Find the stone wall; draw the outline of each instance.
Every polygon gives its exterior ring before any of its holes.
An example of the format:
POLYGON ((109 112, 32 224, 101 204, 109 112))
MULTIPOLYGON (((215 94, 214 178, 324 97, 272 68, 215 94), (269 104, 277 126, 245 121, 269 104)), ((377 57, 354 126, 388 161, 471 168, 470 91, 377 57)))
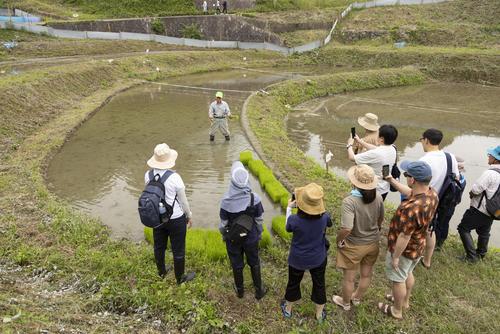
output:
MULTIPOLYGON (((207 15, 205 16, 186 16, 164 17, 159 18, 163 23, 165 30, 165 35, 173 37, 182 37, 182 31, 185 26, 193 24, 198 24, 203 40, 235 41, 250 42, 268 42, 280 45, 282 44, 281 39, 274 33, 266 31, 247 22, 238 16, 230 15, 207 15)), ((92 21, 66 22, 52 22, 47 25, 59 29, 85 31, 119 32, 150 33, 154 33, 151 29, 151 19, 123 19, 92 21)))
POLYGON ((325 22, 315 21, 309 22, 287 23, 274 22, 270 21, 246 17, 241 18, 250 24, 260 28, 264 30, 270 31, 274 33, 281 33, 290 32, 298 30, 330 30, 334 22, 325 22))

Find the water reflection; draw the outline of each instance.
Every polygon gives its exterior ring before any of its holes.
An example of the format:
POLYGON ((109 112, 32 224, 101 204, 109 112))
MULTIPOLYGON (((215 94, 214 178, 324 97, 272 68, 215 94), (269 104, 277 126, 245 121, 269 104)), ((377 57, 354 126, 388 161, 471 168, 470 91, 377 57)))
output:
MULTIPOLYGON (((356 126, 359 133, 363 131, 356 121, 357 117, 368 112, 378 114, 380 124, 393 124, 398 128, 399 136, 396 142, 401 159, 418 159, 424 154, 419 139, 425 129, 432 127, 442 130, 444 134, 442 145, 444 149, 465 159, 466 176, 468 183, 464 197, 451 222, 450 232, 456 233, 456 228, 464 212, 470 204, 467 194, 472 184, 488 166, 485 149, 500 144, 500 88, 475 85, 440 83, 420 86, 392 88, 358 92, 351 94, 341 95, 326 99, 312 101, 297 107, 298 111, 290 114, 287 123, 289 135, 306 154, 316 159, 324 167, 324 156, 330 149, 334 156, 332 163, 334 172, 345 177, 346 170, 353 164, 348 161, 345 146, 351 126, 356 126)), ((493 224, 491 242, 495 246, 500 246, 500 226, 493 224)), ((399 196, 395 193, 390 193, 388 199, 395 203, 399 203, 399 196)))
MULTIPOLYGON (((215 92, 208 89, 189 89, 151 84, 132 89, 117 96, 85 123, 63 147, 50 163, 47 179, 51 190, 77 207, 98 217, 111 228, 113 236, 138 240, 142 238, 142 226, 138 219, 137 208, 137 199, 144 186, 145 161, 151 156, 155 144, 165 142, 178 151, 179 155, 175 168, 181 175, 187 187, 186 191, 193 213, 193 222, 195 227, 215 228, 218 224, 218 207, 220 198, 227 189, 230 178, 230 168, 233 161, 238 159, 240 150, 251 148, 240 128, 238 119, 230 120, 231 141, 226 143, 221 135, 217 135, 215 144, 208 141, 208 107, 213 98, 215 92)), ((256 90, 284 78, 280 76, 252 72, 233 71, 181 77, 167 83, 220 89, 229 88, 236 90, 256 90)), ((249 93, 225 92, 225 100, 230 104, 233 114, 239 114, 243 103, 249 93)), ((261 191, 257 181, 253 177, 250 182, 262 196, 267 220, 280 213, 279 207, 273 205, 261 191)))

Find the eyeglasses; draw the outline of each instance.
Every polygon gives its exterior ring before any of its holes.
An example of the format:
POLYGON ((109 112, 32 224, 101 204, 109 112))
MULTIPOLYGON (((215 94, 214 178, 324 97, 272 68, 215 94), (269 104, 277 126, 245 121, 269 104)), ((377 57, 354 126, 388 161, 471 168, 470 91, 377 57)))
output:
POLYGON ((406 172, 405 172, 402 174, 406 177, 413 177, 410 175, 406 172))

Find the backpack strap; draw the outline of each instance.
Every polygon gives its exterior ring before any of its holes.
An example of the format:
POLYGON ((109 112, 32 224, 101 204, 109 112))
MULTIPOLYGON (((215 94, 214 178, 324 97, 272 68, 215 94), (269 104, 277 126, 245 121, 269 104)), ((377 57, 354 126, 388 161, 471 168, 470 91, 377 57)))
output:
POLYGON ((396 156, 394 165, 397 165, 398 157, 397 152, 397 148, 395 144, 392 144, 392 145, 394 148, 396 152, 396 156))
POLYGON ((252 191, 250 195, 251 197, 250 205, 253 209, 254 203, 254 195, 252 191))
POLYGON ((441 200, 445 192, 448 187, 450 178, 453 178, 452 167, 452 162, 450 153, 444 152, 446 158, 447 168, 445 179, 438 195, 438 198, 441 200))
MULTIPOLYGON (((484 198, 485 196, 486 198, 486 190, 484 190, 481 195, 481 198, 477 207, 479 209, 481 206, 482 202, 484 198)), ((492 170, 498 172, 500 175, 500 169, 493 168, 488 170, 492 170)), ((499 185, 496 192, 495 192, 493 196, 495 196, 495 195, 499 190, 500 192, 500 183, 499 185)))
MULTIPOLYGON (((168 170, 161 176, 159 181, 163 184, 166 182, 169 177, 175 173, 175 171, 169 170, 168 170)), ((149 179, 150 181, 155 177, 153 168, 149 172, 149 179)), ((176 200, 177 202, 177 192, 173 200, 172 207, 173 207, 176 200)), ((158 175, 160 174, 155 174, 158 175)))

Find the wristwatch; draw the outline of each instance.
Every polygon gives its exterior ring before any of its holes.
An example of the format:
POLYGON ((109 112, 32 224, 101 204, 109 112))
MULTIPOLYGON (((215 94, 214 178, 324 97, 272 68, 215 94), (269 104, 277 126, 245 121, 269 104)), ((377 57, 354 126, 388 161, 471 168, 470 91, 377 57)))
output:
POLYGON ((353 146, 352 144, 348 144, 346 147, 346 149, 347 149, 353 146))

